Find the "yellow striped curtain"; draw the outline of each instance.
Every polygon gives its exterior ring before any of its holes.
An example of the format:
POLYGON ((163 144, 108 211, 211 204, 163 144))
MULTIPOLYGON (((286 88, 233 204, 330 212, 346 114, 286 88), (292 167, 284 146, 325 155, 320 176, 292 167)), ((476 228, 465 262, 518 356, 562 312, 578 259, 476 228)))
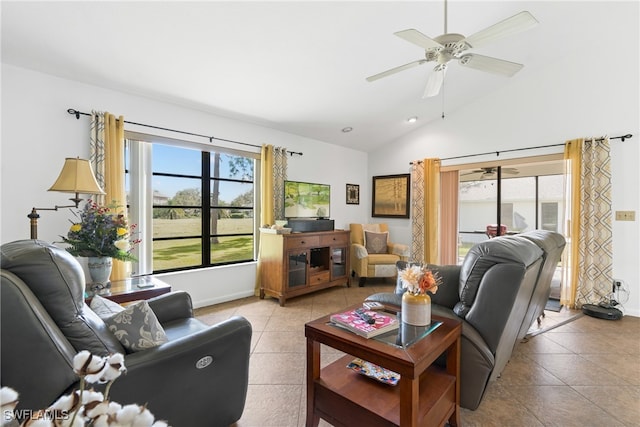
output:
POLYGON ((263 144, 261 151, 261 201, 260 224, 274 224, 275 220, 284 220, 284 182, 287 177, 287 150, 283 147, 275 147, 263 144))
POLYGON ((412 239, 411 243, 410 262, 415 263, 420 263, 425 262, 424 254, 425 240, 424 220, 425 216, 424 177, 424 164, 422 160, 411 162, 411 214, 412 230, 411 235, 412 239))
POLYGON ((561 296, 561 304, 574 308, 580 308, 585 304, 596 304, 608 296, 612 285, 612 223, 610 153, 608 137, 601 140, 589 139, 577 139, 566 142, 564 156, 567 164, 566 181, 568 192, 568 221, 566 234, 568 238, 568 244, 565 253, 565 271, 561 296))
POLYGON ((440 159, 434 158, 428 158, 424 160, 425 177, 424 196, 425 207, 424 208, 425 216, 424 220, 425 228, 425 262, 435 264, 439 264, 440 260, 438 248, 439 248, 439 229, 440 197, 440 159))
MULTIPOLYGON (((127 216, 126 203, 124 153, 124 119, 122 115, 118 118, 107 112, 100 112, 92 111, 90 129, 90 160, 98 182, 106 194, 94 196, 94 201, 101 205, 116 205, 123 215, 127 216)), ((120 280, 129 276, 129 267, 128 263, 114 259, 110 280, 120 280)))
MULTIPOLYGON (((287 153, 286 148, 263 144, 261 150, 261 156, 260 183, 261 187, 260 198, 261 202, 260 219, 260 225, 271 225, 275 223, 275 220, 284 220, 284 182, 287 177, 287 153)), ((258 258, 256 277, 255 294, 259 296, 261 267, 260 261, 261 243, 259 243, 258 258)))
POLYGON ((428 158, 421 161, 412 162, 411 176, 412 194, 411 214, 412 220, 412 230, 411 261, 437 264, 439 260, 438 250, 439 244, 439 220, 440 186, 440 159, 428 158))
POLYGON ((272 145, 264 145, 263 143, 261 150, 261 200, 260 225, 274 224, 274 197, 273 168, 274 158, 272 145))

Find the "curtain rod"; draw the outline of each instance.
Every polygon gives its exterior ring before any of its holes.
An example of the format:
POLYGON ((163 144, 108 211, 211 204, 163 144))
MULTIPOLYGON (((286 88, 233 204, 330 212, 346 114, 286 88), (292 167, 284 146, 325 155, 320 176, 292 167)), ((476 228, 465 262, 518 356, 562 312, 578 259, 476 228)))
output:
MULTIPOLYGON (((133 122, 125 120, 124 123, 146 127, 178 133, 188 135, 207 138, 211 144, 215 140, 259 148, 261 148, 261 146, 253 144, 241 142, 210 136, 194 133, 172 129, 168 128, 145 124, 133 122)), ((80 119, 80 115, 90 116, 91 114, 83 112, 70 108, 66 111, 71 115, 75 115, 76 119, 80 119)), ((302 156, 304 154, 301 152, 296 152, 286 150, 291 156, 296 155, 302 156)))
MULTIPOLYGON (((511 149, 506 150, 489 152, 466 155, 445 158, 439 159, 442 161, 473 157, 482 156, 491 154, 495 154, 497 157, 501 153, 512 152, 528 150, 562 146, 566 145, 563 143, 561 144, 555 144, 538 146, 521 148, 511 149)), ((616 139, 620 139, 624 142, 627 138, 628 139, 632 138, 633 134, 627 134, 625 135, 608 138, 611 140, 616 139)), ((606 138, 597 138, 592 140, 599 142, 604 140, 606 138)), ((411 165, 415 162, 410 162, 411 165)))

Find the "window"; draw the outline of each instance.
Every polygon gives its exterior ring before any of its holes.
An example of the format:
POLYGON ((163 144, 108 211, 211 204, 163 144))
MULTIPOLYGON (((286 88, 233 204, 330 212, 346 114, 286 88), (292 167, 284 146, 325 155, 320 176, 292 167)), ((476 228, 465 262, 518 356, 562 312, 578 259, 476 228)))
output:
POLYGON ((257 163, 253 153, 230 152, 213 147, 205 151, 192 146, 177 145, 155 142, 127 141, 127 177, 130 211, 142 221, 151 222, 141 233, 142 242, 141 255, 148 262, 141 262, 141 273, 174 271, 250 261, 255 259, 254 171, 257 163), (135 157, 137 165, 153 165, 149 167, 140 167, 144 172, 132 173, 131 164, 135 157))
POLYGON ((501 202, 501 223, 507 227, 507 229, 513 229, 514 203, 509 203, 501 202))
POLYGON ((482 163, 476 169, 460 169, 458 215, 459 224, 458 241, 458 258, 460 262, 473 244, 494 236, 498 231, 496 225, 499 220, 502 225, 501 232, 515 234, 535 229, 558 231, 563 223, 564 196, 563 187, 563 160, 557 160, 511 164, 507 168, 482 163))

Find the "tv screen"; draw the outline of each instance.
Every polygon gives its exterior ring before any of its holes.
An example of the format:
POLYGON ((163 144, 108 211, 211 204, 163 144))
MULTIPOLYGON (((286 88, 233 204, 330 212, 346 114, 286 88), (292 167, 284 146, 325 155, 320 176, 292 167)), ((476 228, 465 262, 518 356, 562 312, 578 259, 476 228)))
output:
POLYGON ((329 218, 330 214, 330 185, 295 181, 285 181, 284 186, 285 195, 284 200, 286 218, 329 218))

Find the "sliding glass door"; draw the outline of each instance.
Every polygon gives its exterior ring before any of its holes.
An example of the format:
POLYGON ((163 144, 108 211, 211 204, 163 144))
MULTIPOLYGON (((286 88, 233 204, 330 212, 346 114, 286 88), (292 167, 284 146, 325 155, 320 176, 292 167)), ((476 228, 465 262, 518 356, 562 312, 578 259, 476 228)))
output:
POLYGON ((469 249, 476 243, 480 242, 487 239, 487 225, 496 223, 496 208, 498 200, 498 191, 497 193, 498 180, 489 178, 488 175, 484 180, 480 175, 477 179, 467 180, 465 178, 477 172, 471 171, 461 171, 460 177, 458 203, 459 207, 458 263, 461 263, 469 249))
POLYGON ((458 255, 460 263, 471 246, 478 242, 504 234, 515 234, 536 229, 543 229, 561 232, 564 219, 563 170, 562 160, 549 162, 525 163, 506 167, 489 165, 467 170, 460 170, 459 191, 459 220, 458 255))

